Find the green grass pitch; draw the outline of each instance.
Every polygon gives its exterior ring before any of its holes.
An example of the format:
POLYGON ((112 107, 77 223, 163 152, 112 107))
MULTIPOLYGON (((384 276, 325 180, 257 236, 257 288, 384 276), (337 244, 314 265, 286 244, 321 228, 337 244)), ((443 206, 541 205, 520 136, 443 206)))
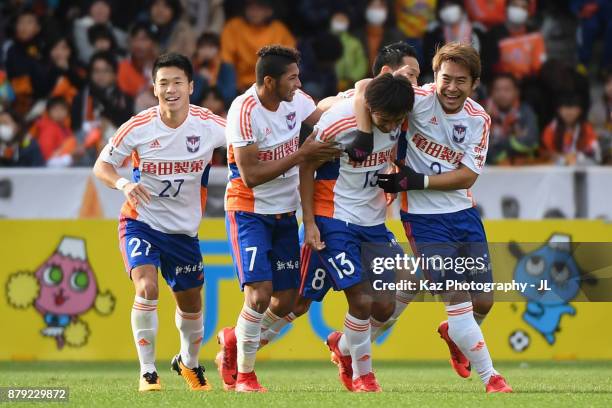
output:
MULTIPOLYGON (((522 408, 535 407, 612 407, 612 362, 499 363, 495 367, 503 373, 515 390, 514 394, 486 395, 479 379, 474 376, 466 381, 453 373, 446 362, 375 362, 376 375, 384 391, 380 394, 356 394, 345 391, 338 381, 335 366, 325 362, 261 362, 256 366, 260 382, 270 390, 265 394, 239 394, 222 391, 220 379, 212 363, 207 361, 207 375, 215 389, 207 393, 188 392, 182 378, 169 371, 169 363, 159 361, 158 366, 163 388, 162 392, 137 393, 137 363, 0 362, 0 386, 69 386, 69 405, 83 407, 179 407, 183 406, 232 407, 306 407, 331 406, 340 408, 367 407, 378 408, 396 406, 429 407, 517 406, 522 408)), ((20 407, 42 405, 39 403, 13 403, 0 405, 20 407)))

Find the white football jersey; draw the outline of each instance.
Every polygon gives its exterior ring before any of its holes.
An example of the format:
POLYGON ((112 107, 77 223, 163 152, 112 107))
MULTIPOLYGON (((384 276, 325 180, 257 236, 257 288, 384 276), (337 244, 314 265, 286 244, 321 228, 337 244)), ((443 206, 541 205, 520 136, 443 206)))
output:
POLYGON ((227 185, 225 197, 225 211, 244 211, 262 214, 278 214, 296 211, 299 205, 299 179, 297 166, 292 168, 276 178, 253 188, 248 188, 243 182, 234 157, 234 149, 257 143, 260 161, 278 160, 296 152, 299 146, 299 138, 301 123, 315 111, 316 107, 312 98, 300 90, 296 91, 291 102, 281 102, 277 110, 273 112, 266 109, 258 98, 255 84, 235 99, 228 112, 226 132, 228 152, 229 181, 227 185))
MULTIPOLYGON (((352 162, 345 152, 340 158, 322 165, 317 171, 315 176, 314 209, 315 215, 330 217, 362 226, 371 226, 385 223, 386 207, 386 201, 384 191, 377 186, 378 173, 386 171, 388 162, 399 137, 399 128, 389 133, 383 133, 373 125, 374 150, 363 163, 352 162)), ((324 113, 315 127, 318 141, 335 141, 345 145, 353 141, 354 137, 350 132, 357 129, 355 114, 353 104, 353 98, 347 98, 337 103, 324 113)))
POLYGON ((121 216, 144 222, 154 229, 166 233, 196 236, 205 207, 206 191, 211 158, 214 149, 225 145, 225 120, 206 109, 190 104, 188 117, 177 129, 166 126, 160 118, 158 106, 150 108, 133 117, 121 126, 101 153, 102 160, 117 167, 121 166, 127 158, 131 155, 134 169, 134 180, 140 183, 151 195, 150 204, 140 203, 135 209, 130 202, 126 201, 121 210, 121 216))
MULTIPOLYGON (((481 106, 472 99, 467 99, 462 110, 455 114, 445 113, 436 95, 435 84, 428 84, 421 87, 415 87, 415 101, 413 110, 409 115, 409 123, 406 137, 407 141, 406 162, 415 171, 428 175, 433 175, 455 170, 462 164, 466 166, 476 173, 480 174, 485 164, 491 120, 489 116, 481 106)), ((411 190, 402 194, 402 210, 409 213, 424 214, 452 213, 475 206, 470 190, 462 189, 450 191, 426 190, 411 190)))

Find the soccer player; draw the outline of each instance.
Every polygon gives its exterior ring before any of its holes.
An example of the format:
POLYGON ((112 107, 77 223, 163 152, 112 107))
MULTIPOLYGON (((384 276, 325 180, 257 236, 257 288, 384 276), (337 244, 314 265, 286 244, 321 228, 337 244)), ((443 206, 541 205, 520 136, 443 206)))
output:
POLYGON ((202 108, 189 104, 189 96, 193 91, 191 61, 182 55, 171 53, 159 56, 153 65, 154 94, 158 99, 159 105, 143 111, 121 126, 97 159, 93 173, 108 186, 122 191, 127 199, 121 210, 119 229, 120 248, 128 275, 132 279, 136 293, 131 314, 132 331, 140 362, 140 376, 139 391, 161 390, 161 384, 155 364, 155 347, 158 328, 157 306, 158 300, 158 267, 171 290, 176 302, 175 322, 180 334, 180 351, 172 360, 171 367, 184 378, 191 390, 211 390, 198 359, 203 333, 201 289, 204 282, 202 260, 197 233, 205 205, 208 176, 213 150, 225 144, 225 120, 202 108), (133 166, 133 181, 121 177, 116 170, 131 155, 133 166))
POLYGON ((321 114, 310 97, 300 90, 299 69, 299 54, 295 49, 279 46, 268 46, 259 50, 256 66, 256 83, 233 102, 228 113, 227 135, 229 176, 225 199, 226 221, 233 259, 245 300, 235 328, 226 328, 219 332, 218 339, 223 348, 216 360, 226 389, 234 389, 239 392, 266 392, 265 388, 260 385, 254 371, 256 353, 259 346, 261 326, 271 319, 279 319, 291 312, 296 299, 299 282, 299 256, 298 229, 295 214, 299 204, 297 165, 307 161, 331 160, 341 153, 334 142, 320 143, 312 135, 299 147, 300 126, 302 122, 312 126, 317 122, 321 114))
MULTIPOLYGON (((422 254, 430 259, 437 255, 452 257, 488 257, 487 241, 484 229, 469 190, 480 174, 485 163, 490 125, 490 118, 483 108, 468 96, 478 87, 481 68, 479 55, 472 46, 450 42, 438 50, 433 59, 434 83, 415 89, 415 104, 409 120, 405 166, 398 162, 398 172, 391 174, 380 174, 377 183, 386 193, 408 192, 401 214, 406 234, 416 256, 422 254)), ((465 361, 457 361, 469 372, 470 362, 475 368, 489 392, 512 392, 511 388, 500 374, 495 370, 481 330, 474 315, 472 298, 487 295, 463 291, 448 291, 440 293, 449 319, 439 325, 439 332, 449 344, 453 343, 465 357, 465 361)), ((450 270, 429 269, 424 271, 429 281, 446 283, 446 280, 492 282, 492 273, 489 265, 482 270, 473 270, 468 273, 450 270)), ((358 92, 355 101, 360 131, 369 132, 372 126, 366 105, 367 99, 358 92)))
MULTIPOLYGON (((308 311, 312 301, 322 301, 331 285, 323 279, 325 274, 329 273, 317 257, 313 256, 310 259, 310 273, 301 273, 300 295, 294 310, 283 318, 269 319, 266 325, 262 327, 262 332, 260 338, 260 346, 264 346, 275 338, 285 326, 308 311)), ((415 87, 420 73, 419 66, 415 50, 403 41, 386 45, 378 54, 373 64, 372 71, 375 76, 386 73, 404 75, 415 87)), ((332 351, 332 360, 338 365, 342 381, 348 390, 352 390, 352 363, 350 357, 349 350, 345 348, 346 341, 340 342, 341 332, 333 332, 328 339, 328 346, 337 352, 332 351), (341 350, 337 350, 337 344, 343 346, 341 350)), ((383 332, 391 326, 388 307, 380 307, 380 303, 376 302, 373 306, 371 321, 371 340, 374 341, 383 332), (380 326, 386 321, 385 327, 380 326)), ((350 89, 335 96, 329 97, 319 102, 318 107, 327 110, 335 104, 346 100, 354 95, 355 89, 350 89)), ((414 294, 401 292, 398 291, 396 303, 394 310, 403 310, 414 294)), ((390 159, 394 158, 396 152, 392 152, 390 159)), ((398 142, 402 142, 403 133, 398 142)), ((398 314, 393 321, 397 320, 398 314)), ((390 204, 391 199, 386 202, 390 204)))
MULTIPOLYGON (((302 273, 306 276, 313 276, 312 285, 315 290, 331 285, 337 290, 344 291, 349 308, 344 325, 344 335, 339 336, 337 342, 344 341, 352 359, 352 379, 347 375, 341 379, 349 390, 357 392, 377 392, 382 391, 372 371, 370 324, 374 300, 393 311, 394 294, 385 298, 375 299, 370 280, 374 278, 370 270, 369 254, 362 260, 365 249, 362 244, 385 244, 389 247, 387 257, 401 252, 392 234, 385 226, 386 200, 384 193, 377 187, 376 181, 379 173, 385 170, 399 135, 399 127, 412 106, 414 95, 411 83, 404 76, 387 73, 374 78, 368 85, 365 98, 374 125, 373 148, 365 160, 358 162, 345 155, 335 161, 323 164, 311 162, 303 163, 300 167, 300 192, 302 200, 304 227, 304 246, 302 260, 302 273)), ((335 140, 340 143, 351 143, 355 136, 356 124, 352 99, 346 99, 325 112, 315 127, 318 140, 325 141, 335 140)))

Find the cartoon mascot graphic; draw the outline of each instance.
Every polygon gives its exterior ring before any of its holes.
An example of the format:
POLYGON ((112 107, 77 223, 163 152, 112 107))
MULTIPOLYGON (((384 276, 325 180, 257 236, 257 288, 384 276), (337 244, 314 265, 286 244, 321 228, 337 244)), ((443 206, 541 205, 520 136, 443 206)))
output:
MULTIPOLYGON (((523 320, 530 326, 543 336, 549 345, 553 345, 556 340, 555 334, 560 331, 561 321, 564 315, 574 316, 577 310, 569 303, 578 295, 582 283, 596 284, 596 280, 588 275, 583 275, 572 254, 571 239, 569 235, 557 233, 552 235, 547 242, 532 252, 526 253, 514 242, 510 242, 510 251, 518 260, 513 274, 516 281, 528 284, 526 291, 522 294, 527 300, 526 308, 523 314, 523 320), (550 290, 540 290, 540 281, 545 281, 550 290)), ((510 342, 514 349, 522 352, 527 346, 525 342, 528 337, 525 333, 516 332, 511 335, 510 342)))
POLYGON ((34 272, 21 271, 10 275, 6 283, 6 295, 10 306, 19 309, 26 309, 32 306, 43 316, 45 327, 40 331, 43 336, 55 338, 59 350, 66 345, 73 347, 83 347, 87 342, 90 331, 87 323, 80 317, 92 308, 102 315, 111 315, 115 305, 115 298, 108 289, 102 294, 99 290, 93 270, 88 260, 85 241, 81 238, 67 236, 62 238, 57 248, 49 258, 34 272))

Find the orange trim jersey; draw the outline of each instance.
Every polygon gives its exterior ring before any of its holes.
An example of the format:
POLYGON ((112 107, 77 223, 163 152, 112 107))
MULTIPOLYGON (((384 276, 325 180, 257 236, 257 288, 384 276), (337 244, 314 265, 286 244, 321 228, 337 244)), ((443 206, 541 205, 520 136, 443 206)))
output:
MULTIPOLYGON (((462 164, 478 174, 482 171, 486 158, 491 121, 484 108, 469 97, 460 112, 446 115, 436 95, 435 84, 428 84, 421 87, 414 87, 415 99, 413 110, 409 115, 407 134, 406 164, 416 171, 428 175, 433 175, 455 170, 462 164)), ((473 207, 474 203, 469 190, 463 189, 450 191, 426 190, 410 190, 402 195, 402 210, 413 214, 429 214, 450 213, 473 207)))
MULTIPOLYGON (((351 161, 346 153, 336 160, 326 163, 317 169, 315 177, 314 204, 314 215, 329 217, 362 226, 372 226, 381 224, 385 222, 386 209, 386 201, 384 193, 377 185, 377 176, 387 168, 389 158, 393 151, 399 137, 400 128, 388 133, 383 133, 374 126, 373 130, 374 138, 374 148, 372 153, 361 163, 351 161)), ((318 141, 334 141, 345 145, 353 141, 354 137, 350 132, 357 129, 357 125, 353 106, 354 98, 346 98, 337 103, 324 113, 315 127, 318 141)))
POLYGON ((225 145, 225 120, 206 109, 191 104, 186 120, 176 129, 166 126, 160 118, 158 106, 150 108, 133 117, 121 126, 101 153, 102 160, 116 167, 120 167, 127 157, 131 155, 134 169, 134 180, 144 186, 151 195, 150 204, 141 203, 136 209, 126 200, 121 210, 121 216, 144 222, 154 229, 166 233, 196 236, 205 207, 206 189, 213 149, 225 145))
POLYGON ((297 167, 292 168, 277 178, 249 189, 242 180, 234 155, 234 149, 257 143, 260 161, 278 160, 296 152, 299 146, 299 136, 301 123, 315 111, 316 107, 313 99, 301 90, 296 91, 291 102, 282 101, 275 112, 267 110, 261 103, 257 95, 256 86, 254 85, 234 100, 228 112, 226 134, 228 153, 229 181, 227 185, 225 197, 225 211, 244 211, 262 214, 278 214, 296 211, 299 204, 299 196, 298 192, 299 180, 297 167))

